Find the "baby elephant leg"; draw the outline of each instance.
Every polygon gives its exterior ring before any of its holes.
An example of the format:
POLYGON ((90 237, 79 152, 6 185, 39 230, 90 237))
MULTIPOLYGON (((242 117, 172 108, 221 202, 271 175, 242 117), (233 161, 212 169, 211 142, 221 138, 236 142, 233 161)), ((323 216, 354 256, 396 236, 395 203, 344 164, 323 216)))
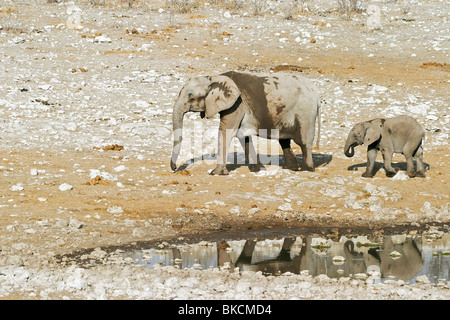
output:
POLYGON ((384 162, 384 166, 386 173, 387 176, 390 177, 394 176, 397 173, 398 169, 399 168, 393 168, 392 166, 392 162, 393 150, 387 149, 383 149, 382 152, 384 162))
POLYGON ((423 164, 422 159, 423 150, 421 146, 417 147, 417 143, 413 144, 413 142, 408 141, 408 143, 404 145, 403 153, 406 159, 407 165, 407 175, 412 178, 416 176, 420 176, 423 177, 424 175, 424 168, 423 164), (415 160, 416 158, 417 168, 417 174, 414 167, 413 156, 415 160))
POLYGON ((376 158, 378 152, 379 151, 375 148, 371 149, 368 149, 367 152, 367 163, 366 170, 362 175, 362 177, 366 177, 370 178, 373 177, 373 171, 376 158))
POLYGON ((425 170, 423 162, 423 150, 422 146, 419 146, 419 147, 414 155, 414 159, 416 160, 416 177, 425 177, 425 170))

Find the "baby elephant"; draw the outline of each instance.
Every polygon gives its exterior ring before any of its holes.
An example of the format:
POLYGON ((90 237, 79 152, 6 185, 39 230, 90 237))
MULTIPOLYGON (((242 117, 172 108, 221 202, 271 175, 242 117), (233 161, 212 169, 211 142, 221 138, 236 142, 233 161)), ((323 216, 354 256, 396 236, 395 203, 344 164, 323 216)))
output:
POLYGON ((367 147, 367 164, 366 171, 361 175, 364 177, 373 177, 373 169, 378 151, 382 152, 386 174, 388 176, 394 176, 398 170, 392 167, 391 162, 393 153, 401 153, 405 156, 407 164, 407 175, 410 177, 424 177, 424 167, 422 159, 423 155, 422 140, 426 133, 414 118, 407 116, 398 116, 390 119, 383 119, 379 118, 368 121, 357 123, 351 130, 345 143, 344 152, 347 157, 352 157, 354 154, 354 147, 363 144, 367 147), (416 161, 417 171, 415 172, 414 168, 413 157, 416 161))

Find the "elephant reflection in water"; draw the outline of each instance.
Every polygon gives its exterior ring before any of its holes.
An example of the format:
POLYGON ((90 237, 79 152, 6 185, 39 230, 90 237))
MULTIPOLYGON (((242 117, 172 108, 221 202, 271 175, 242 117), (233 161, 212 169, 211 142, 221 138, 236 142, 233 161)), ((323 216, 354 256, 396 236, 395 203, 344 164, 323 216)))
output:
POLYGON ((246 241, 243 249, 239 257, 236 262, 236 266, 241 270, 261 271, 270 274, 275 274, 288 272, 295 273, 299 273, 300 269, 301 254, 291 257, 291 249, 296 241, 296 239, 292 237, 287 237, 283 239, 283 243, 280 252, 276 258, 261 261, 256 263, 252 263, 252 257, 257 241, 255 240, 246 241))
POLYGON ((295 255, 291 254, 291 250, 297 239, 290 237, 284 238, 282 246, 277 257, 270 259, 252 263, 254 259, 254 252, 257 240, 247 240, 238 258, 233 261, 226 249, 229 245, 223 244, 218 246, 218 266, 229 264, 242 270, 260 271, 271 274, 278 274, 288 272, 297 274, 304 270, 308 270, 310 275, 314 276, 325 274, 333 278, 344 276, 349 276, 370 271, 379 271, 382 277, 394 276, 398 279, 407 280, 411 279, 421 270, 423 263, 421 252, 421 243, 420 238, 414 238, 403 236, 386 236, 381 247, 370 247, 362 246, 358 248, 352 240, 347 240, 343 242, 333 242, 330 248, 320 249, 312 247, 312 237, 303 237, 302 242, 302 247, 299 253, 295 255), (393 251, 400 253, 400 257, 396 258, 390 257, 393 251), (332 259, 341 255, 344 259, 339 263, 332 259))
POLYGON ((423 261, 421 253, 421 238, 414 238, 405 236, 392 236, 387 238, 383 245, 382 250, 379 251, 379 255, 381 262, 381 273, 383 277, 394 276, 398 279, 405 280, 412 279, 421 269, 423 265, 423 261), (394 258, 389 255, 394 251, 396 251, 401 254, 398 258, 394 258))

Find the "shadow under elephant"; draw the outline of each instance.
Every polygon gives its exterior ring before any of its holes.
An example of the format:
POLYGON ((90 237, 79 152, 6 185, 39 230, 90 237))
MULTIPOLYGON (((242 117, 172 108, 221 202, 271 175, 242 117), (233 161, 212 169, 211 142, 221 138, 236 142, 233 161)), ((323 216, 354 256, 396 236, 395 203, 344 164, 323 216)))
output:
MULTIPOLYGON (((394 169, 398 169, 398 171, 402 171, 406 172, 407 167, 407 163, 405 162, 396 162, 398 163, 393 163, 392 166, 394 169)), ((357 171, 361 168, 365 169, 367 166, 367 162, 365 163, 361 163, 349 166, 347 169, 349 171, 357 171)), ((384 164, 381 162, 375 162, 373 172, 374 177, 378 172, 380 169, 384 168, 384 164)), ((429 164, 424 162, 425 171, 427 171, 431 168, 429 164)))
MULTIPOLYGON (((245 159, 245 152, 234 152, 227 155, 227 167, 230 172, 238 169, 242 167, 249 167, 249 163, 247 159, 245 159)), ((283 155, 275 155, 259 154, 259 158, 263 166, 268 165, 273 165, 283 167, 285 163, 283 155)), ((216 160, 216 154, 212 153, 207 153, 200 156, 192 158, 184 162, 176 171, 182 171, 186 169, 191 165, 202 161, 209 160, 216 160)), ((332 161, 332 154, 323 154, 319 153, 317 154, 313 154, 313 160, 315 168, 326 166, 332 161)), ((296 155, 296 159, 299 164, 301 164, 303 160, 303 155, 296 155)), ((261 170, 265 170, 264 166, 261 170)))

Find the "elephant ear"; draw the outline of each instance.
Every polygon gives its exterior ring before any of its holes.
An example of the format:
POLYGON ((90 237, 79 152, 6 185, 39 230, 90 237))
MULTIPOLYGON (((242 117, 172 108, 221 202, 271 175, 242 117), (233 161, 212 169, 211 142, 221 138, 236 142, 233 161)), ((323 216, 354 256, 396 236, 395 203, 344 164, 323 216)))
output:
POLYGON ((366 131, 366 132, 364 140, 364 145, 368 147, 370 145, 380 139, 382 126, 381 122, 375 120, 370 123, 366 131))
POLYGON ((205 114, 208 119, 212 118, 218 113, 224 110, 228 109, 232 107, 239 97, 241 93, 236 84, 228 77, 221 75, 211 77, 211 83, 209 86, 209 91, 205 99, 205 114))

